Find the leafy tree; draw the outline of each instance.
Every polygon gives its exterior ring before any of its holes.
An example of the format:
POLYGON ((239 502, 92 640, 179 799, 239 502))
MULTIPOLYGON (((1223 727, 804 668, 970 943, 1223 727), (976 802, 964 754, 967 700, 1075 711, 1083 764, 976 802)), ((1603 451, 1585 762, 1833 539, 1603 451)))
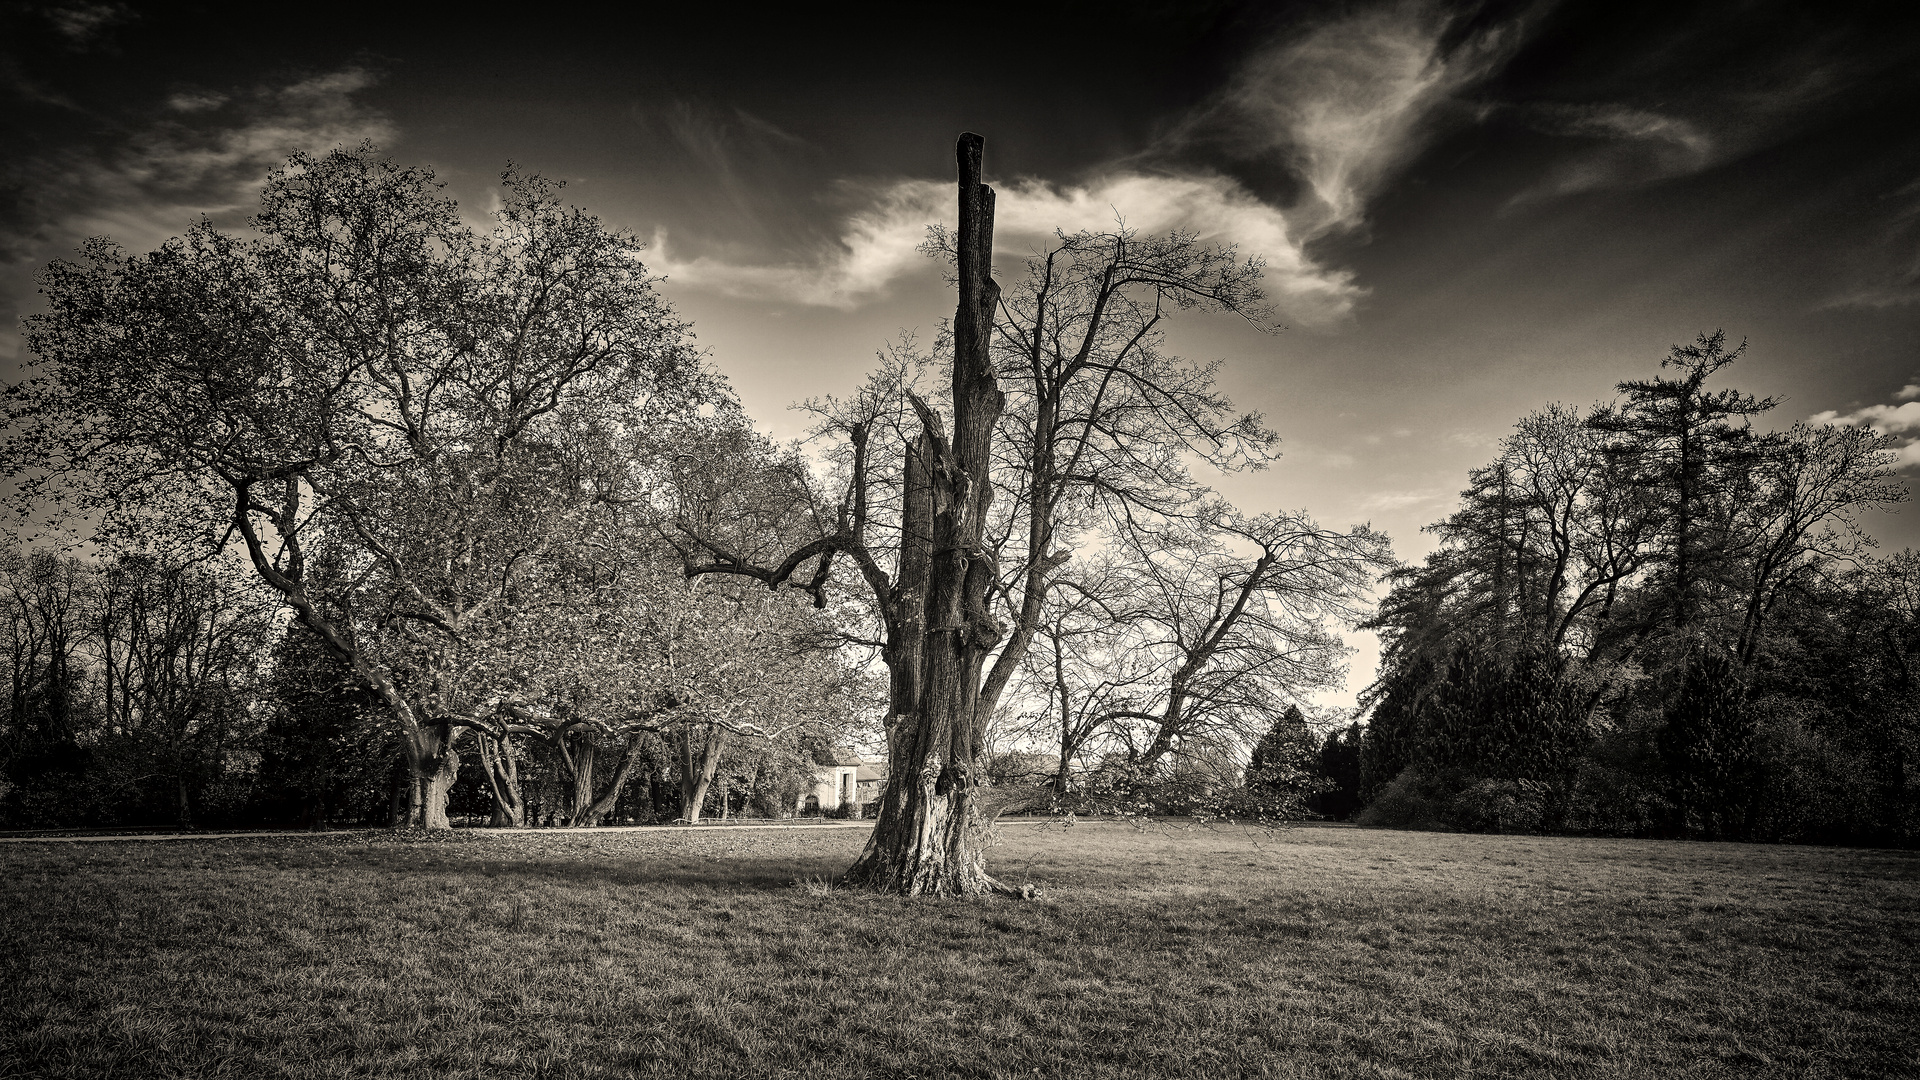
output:
POLYGON ((1866 430, 1798 424, 1778 433, 1755 433, 1747 423, 1774 403, 1736 390, 1707 391, 1703 382, 1740 355, 1716 332, 1664 360, 1680 376, 1620 383, 1623 400, 1583 415, 1555 406, 1521 420, 1490 465, 1473 471, 1459 510, 1431 528, 1443 542, 1421 567, 1401 567, 1371 626, 1382 634, 1382 667, 1367 700, 1374 710, 1362 746, 1362 785, 1369 799, 1405 773, 1393 796, 1401 817, 1444 817, 1456 823, 1580 821, 1579 828, 1643 833, 1675 828, 1739 835, 1786 835, 1803 828, 1784 807, 1805 792, 1809 817, 1897 833, 1896 820, 1907 786, 1885 734, 1904 730, 1908 714, 1898 590, 1867 587, 1861 566, 1872 565, 1862 512, 1903 502, 1883 437, 1866 430), (1877 791, 1874 813, 1813 809, 1860 802, 1844 792, 1877 791), (1848 769, 1874 771, 1872 783, 1843 780, 1848 769))
POLYGON ((564 815, 571 825, 594 825, 610 812, 639 763, 659 753, 678 761, 683 817, 698 820, 709 788, 735 739, 778 740, 800 731, 838 736, 846 726, 845 691, 851 680, 832 657, 830 623, 790 594, 776 594, 670 573, 643 553, 610 549, 543 582, 526 581, 511 624, 497 628, 484 646, 468 650, 473 680, 506 694, 470 716, 499 815, 516 824, 525 805, 511 740, 528 737, 544 747, 567 793, 564 815))
POLYGON ((1740 559, 1729 577, 1742 588, 1735 656, 1749 666, 1760 649, 1769 617, 1793 583, 1837 561, 1852 561, 1873 542, 1858 523, 1861 511, 1888 507, 1907 500, 1905 487, 1888 481, 1893 474, 1891 440, 1868 429, 1798 424, 1763 441, 1753 472, 1751 497, 1742 500, 1735 523, 1740 559))
POLYGON ((1773 609, 1763 645, 1745 671, 1756 730, 1755 766, 1762 803, 1755 825, 1757 836, 1908 845, 1920 834, 1920 769, 1920 707, 1910 673, 1920 642, 1914 616, 1916 557, 1908 550, 1883 558, 1864 558, 1843 573, 1819 567, 1788 582, 1773 609))
POLYGON ((128 257, 103 238, 88 242, 81 262, 54 262, 41 277, 50 312, 27 321, 36 374, 9 398, 6 464, 23 514, 61 501, 97 537, 144 531, 158 518, 177 542, 206 549, 238 538, 257 573, 314 635, 380 697, 394 718, 409 771, 409 822, 443 828, 455 730, 487 690, 450 679, 472 634, 499 619, 513 592, 515 572, 571 541, 569 512, 604 495, 580 469, 597 458, 565 449, 575 439, 635 429, 713 398, 716 388, 638 259, 639 242, 559 203, 554 184, 509 173, 491 233, 466 226, 427 171, 400 167, 364 148, 298 156, 269 178, 250 235, 229 234, 204 221, 150 254, 128 257))
MULTIPOLYGON (((683 818, 697 822, 723 762, 741 738, 770 743, 843 742, 851 732, 854 710, 848 698, 863 687, 860 680, 841 668, 824 646, 826 628, 785 595, 748 596, 709 582, 704 589, 694 585, 706 603, 681 623, 674 671, 681 681, 686 702, 669 721, 679 760, 683 818)), ((755 752, 755 778, 763 784, 762 770, 776 759, 765 746, 755 752)))
POLYGON ((1655 502, 1590 421, 1606 409, 1587 415, 1556 405, 1519 420, 1492 464, 1472 471, 1458 511, 1427 529, 1441 538, 1441 546, 1419 567, 1401 567, 1390 576, 1394 586, 1367 627, 1381 631, 1389 660, 1419 649, 1443 656, 1459 641, 1489 642, 1499 651, 1576 648, 1591 657, 1601 649, 1618 602, 1653 560, 1660 519, 1655 502))

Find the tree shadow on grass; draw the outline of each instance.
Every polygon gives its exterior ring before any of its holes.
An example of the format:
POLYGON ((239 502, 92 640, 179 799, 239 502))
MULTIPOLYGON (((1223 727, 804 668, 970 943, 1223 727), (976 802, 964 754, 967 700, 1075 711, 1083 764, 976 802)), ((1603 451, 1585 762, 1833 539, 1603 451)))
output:
POLYGON ((738 891, 766 891, 791 888, 795 882, 815 878, 836 879, 852 860, 737 859, 691 862, 648 860, 625 864, 555 860, 517 860, 466 866, 450 865, 440 868, 445 872, 475 875, 497 880, 504 879, 583 886, 637 887, 644 886, 718 887, 738 891))

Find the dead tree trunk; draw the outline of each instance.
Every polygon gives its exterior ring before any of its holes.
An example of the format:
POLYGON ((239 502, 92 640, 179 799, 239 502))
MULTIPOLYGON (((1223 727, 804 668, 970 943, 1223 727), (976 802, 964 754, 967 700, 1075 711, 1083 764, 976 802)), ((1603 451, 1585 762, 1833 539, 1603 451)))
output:
POLYGON ((719 572, 753 577, 774 588, 803 587, 822 607, 833 555, 850 557, 875 595, 885 628, 883 656, 890 673, 887 723, 890 773, 875 829, 863 854, 844 876, 847 883, 909 895, 977 895, 1002 889, 984 870, 982 840, 994 808, 982 799, 978 757, 997 681, 982 692, 986 659, 1006 633, 986 604, 997 568, 982 539, 993 490, 990 476, 992 435, 1005 406, 988 354, 999 294, 991 274, 994 194, 979 180, 983 139, 968 132, 959 139, 959 228, 956 232, 960 294, 953 330, 952 438, 936 411, 908 392, 922 429, 904 448, 898 563, 890 575, 867 542, 869 440, 878 428, 872 418, 850 420, 846 429, 853 450, 851 483, 835 524, 773 566, 757 565, 684 518, 677 526, 688 542, 677 545, 689 577, 719 572), (812 580, 800 585, 794 576, 810 564, 812 580))
POLYGON ((918 441, 908 449, 904 534, 899 571, 901 613, 888 649, 893 665, 888 723, 890 776, 876 825, 864 852, 845 876, 849 883, 910 895, 979 895, 1000 888, 984 870, 982 834, 989 822, 979 803, 978 753, 984 732, 976 707, 985 660, 1005 631, 988 611, 986 595, 995 572, 982 544, 982 529, 992 498, 990 440, 1005 403, 989 360, 989 342, 1000 290, 991 277, 994 193, 980 181, 983 139, 968 132, 958 142, 959 188, 958 269, 960 294, 953 329, 953 432, 949 440, 937 414, 917 397, 912 400, 923 426, 918 441))

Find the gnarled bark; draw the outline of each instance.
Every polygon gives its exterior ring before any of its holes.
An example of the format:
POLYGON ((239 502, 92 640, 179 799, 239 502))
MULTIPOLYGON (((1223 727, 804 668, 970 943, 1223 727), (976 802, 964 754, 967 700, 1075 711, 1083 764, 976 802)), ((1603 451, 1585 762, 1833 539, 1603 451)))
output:
POLYGON ((979 895, 999 888, 984 868, 982 834, 990 823, 979 804, 980 775, 976 768, 984 719, 976 708, 985 660, 1005 631, 988 611, 986 595, 995 573, 981 540, 991 499, 991 439, 1005 401, 992 371, 988 348, 999 291, 991 276, 994 194, 979 180, 983 139, 968 132, 959 139, 958 306, 954 322, 953 433, 949 441, 937 414, 917 397, 912 400, 922 424, 921 436, 909 451, 898 600, 901 616, 892 628, 888 659, 894 660, 888 730, 891 774, 878 821, 862 855, 845 875, 846 882, 909 895, 979 895))
POLYGON ((446 723, 429 723, 415 727, 402 738, 402 750, 408 769, 406 827, 433 829, 451 829, 447 809, 449 792, 458 770, 458 756, 452 744, 452 727, 446 723))

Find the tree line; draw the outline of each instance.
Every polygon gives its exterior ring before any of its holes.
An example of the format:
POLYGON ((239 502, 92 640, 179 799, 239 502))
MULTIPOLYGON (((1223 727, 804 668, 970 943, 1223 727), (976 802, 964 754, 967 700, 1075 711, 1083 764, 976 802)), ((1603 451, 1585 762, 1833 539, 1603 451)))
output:
MULTIPOLYGON (((302 627, 286 625, 270 595, 232 569, 207 564, 169 565, 143 553, 102 560, 14 550, 0 555, 0 623, 11 679, 0 743, 0 812, 12 827, 277 826, 307 828, 406 821, 409 788, 390 710, 302 627)), ((688 673, 709 704, 663 711, 646 724, 611 721, 575 694, 560 711, 521 705, 509 736, 470 731, 457 742, 446 811, 496 825, 568 825, 790 814, 812 782, 814 762, 859 733, 858 682, 820 669, 817 640, 782 638, 791 620, 765 617, 770 597, 702 595, 671 597, 667 625, 650 627, 681 649, 724 635, 727 665, 688 673), (734 738, 734 717, 758 705, 799 721, 734 738)), ((684 580, 664 579, 666 589, 689 593, 684 580)))
POLYGON ((1798 423, 1767 433, 1752 424, 1779 403, 1732 388, 1708 388, 1744 351, 1716 331, 1670 351, 1657 377, 1620 382, 1616 399, 1584 410, 1555 405, 1520 420, 1490 463, 1473 471, 1458 510, 1428 528, 1441 543, 1421 564, 1399 568, 1371 626, 1380 632, 1384 652, 1361 749, 1363 821, 1477 829, 1901 844, 1920 836, 1920 703, 1914 695, 1916 553, 1876 556, 1864 516, 1904 501, 1888 439, 1864 428, 1798 423))

